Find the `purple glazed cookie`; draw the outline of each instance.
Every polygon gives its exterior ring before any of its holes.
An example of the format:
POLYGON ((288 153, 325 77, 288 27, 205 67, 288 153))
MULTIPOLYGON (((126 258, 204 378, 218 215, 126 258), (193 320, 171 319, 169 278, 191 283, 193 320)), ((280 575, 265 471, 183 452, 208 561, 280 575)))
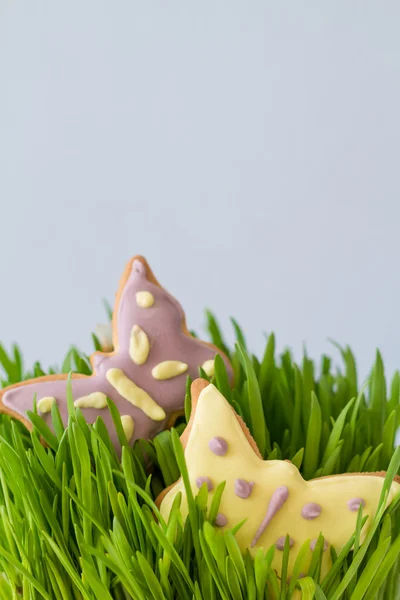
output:
MULTIPOLYGON (((120 413, 124 430, 130 444, 139 438, 150 439, 164 429, 172 425, 178 415, 183 411, 187 377, 196 378, 200 366, 212 376, 215 356, 219 352, 225 363, 231 379, 233 370, 226 356, 214 346, 191 336, 186 326, 184 313, 179 303, 165 290, 160 286, 144 258, 137 256, 130 260, 123 275, 117 295, 113 315, 113 351, 108 353, 96 352, 91 357, 93 372, 92 376, 72 375, 71 386, 75 406, 80 408, 88 423, 94 423, 99 416, 104 420, 115 448, 119 447, 117 435, 107 405, 107 396, 114 402, 120 413)), ((67 374, 42 377, 22 382, 0 391, 0 412, 5 412, 20 420, 29 428, 31 424, 25 415, 27 410, 32 410, 35 394, 39 413, 51 428, 51 405, 57 403, 63 422, 67 424, 68 416, 66 396, 67 374)))

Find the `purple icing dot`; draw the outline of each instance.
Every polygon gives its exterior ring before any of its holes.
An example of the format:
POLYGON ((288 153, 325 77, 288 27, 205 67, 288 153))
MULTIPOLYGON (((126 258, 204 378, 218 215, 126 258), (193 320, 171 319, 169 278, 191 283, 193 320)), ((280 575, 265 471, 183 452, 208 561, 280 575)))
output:
POLYGON ((254 482, 245 480, 243 479, 236 479, 234 484, 235 494, 239 497, 243 499, 247 499, 250 495, 252 491, 254 484, 254 482))
POLYGON ((321 514, 321 510, 322 510, 320 505, 315 503, 308 503, 303 506, 301 514, 303 518, 308 520, 312 520, 316 518, 321 514))
POLYGON ((213 488, 214 487, 210 478, 206 476, 203 476, 196 478, 196 484, 199 489, 200 489, 203 484, 206 483, 206 484, 208 491, 211 491, 213 488))
MULTIPOLYGON (((284 549, 286 538, 286 536, 282 536, 278 538, 275 545, 278 550, 283 551, 284 549)), ((289 547, 292 548, 295 542, 294 541, 292 538, 289 538, 289 547)))
MULTIPOLYGON (((317 542, 316 538, 315 540, 310 541, 310 550, 312 550, 313 551, 315 549, 317 542)), ((323 551, 325 552, 327 549, 329 545, 329 544, 327 540, 324 540, 324 544, 323 551)))
POLYGON ((365 504, 365 500, 362 498, 351 498, 347 503, 348 509, 353 512, 357 512, 358 511, 361 504, 364 508, 365 504))
POLYGON ((228 444, 227 442, 224 438, 220 437, 215 437, 210 440, 208 445, 210 449, 215 455, 220 456, 224 456, 227 452, 228 448, 228 444))
POLYGON ((223 527, 227 525, 228 521, 227 516, 222 513, 218 513, 216 518, 214 522, 215 526, 219 527, 223 527))

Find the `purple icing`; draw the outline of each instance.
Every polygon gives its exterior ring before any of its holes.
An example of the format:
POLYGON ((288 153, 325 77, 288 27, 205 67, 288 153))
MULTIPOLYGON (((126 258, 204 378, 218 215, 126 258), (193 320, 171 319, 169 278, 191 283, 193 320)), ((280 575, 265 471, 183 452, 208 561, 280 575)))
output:
MULTIPOLYGON (((181 330, 184 319, 184 313, 179 303, 164 289, 149 281, 145 264, 139 258, 128 264, 125 274, 125 283, 118 297, 114 312, 113 326, 118 335, 118 344, 113 353, 96 353, 92 355, 92 363, 95 373, 91 376, 73 376, 71 383, 72 393, 74 399, 96 392, 103 392, 114 402, 121 415, 129 415, 133 418, 135 426, 131 444, 138 438, 150 439, 164 429, 172 414, 183 409, 187 376, 195 379, 198 375, 198 367, 208 360, 214 359, 216 351, 204 342, 187 335, 181 330), (120 395, 107 380, 105 376, 109 368, 121 368, 126 376, 147 392, 165 411, 166 419, 162 421, 154 421, 120 395), (145 365, 136 365, 131 359, 129 353, 131 331, 134 325, 139 325, 149 338, 151 349, 145 365), (166 360, 177 360, 188 364, 188 370, 182 375, 166 380, 156 380, 151 373, 154 366, 166 360), (137 306, 136 296, 137 291, 149 291, 156 301, 150 309, 137 306)), ((66 376, 57 375, 54 379, 42 378, 31 380, 30 384, 19 385, 3 391, 2 402, 8 408, 25 417, 26 410, 32 410, 34 394, 38 400, 45 396, 55 396, 64 425, 68 423, 68 415, 66 397, 66 376)), ((81 410, 88 423, 94 423, 99 416, 104 420, 115 448, 120 448, 114 425, 108 409, 81 408, 81 410)), ((51 413, 41 415, 52 430, 51 413)), ((227 359, 223 357, 231 379, 232 369, 227 359)))
POLYGON ((208 491, 211 491, 213 488, 214 487, 212 482, 210 478, 206 476, 201 476, 197 478, 196 479, 196 484, 199 489, 200 489, 203 484, 206 483, 206 484, 208 491))
POLYGON ((260 525, 251 543, 251 547, 254 547, 260 537, 277 512, 278 512, 287 500, 289 495, 289 489, 285 486, 279 486, 273 493, 269 502, 266 515, 260 525))
POLYGON ((245 480, 243 479, 236 479, 234 484, 235 494, 239 497, 243 499, 247 499, 250 495, 252 491, 254 484, 254 482, 245 480))
POLYGON ((353 512, 357 512, 358 511, 361 504, 364 508, 365 504, 365 500, 362 498, 351 498, 347 503, 348 509, 353 512))
POLYGON ((214 522, 215 526, 219 527, 223 527, 227 525, 228 521, 228 520, 225 514, 221 513, 218 513, 216 518, 214 522))
MULTIPOLYGON (((275 546, 278 550, 283 551, 284 549, 286 538, 286 536, 282 536, 280 537, 279 537, 275 544, 275 546)), ((292 538, 289 538, 289 547, 292 548, 295 542, 294 541, 292 538)))
POLYGON ((228 448, 228 444, 227 442, 224 438, 220 437, 215 437, 210 440, 208 445, 210 449, 215 455, 220 456, 224 456, 227 452, 228 448))
POLYGON ((316 518, 321 514, 321 510, 322 510, 320 505, 315 503, 309 503, 304 505, 301 512, 301 516, 305 519, 308 520, 312 520, 316 518))
MULTIPOLYGON (((310 550, 313 551, 314 551, 315 548, 318 540, 315 539, 310 542, 310 550)), ((329 546, 329 542, 326 540, 324 540, 324 542, 323 551, 325 552, 329 546)))

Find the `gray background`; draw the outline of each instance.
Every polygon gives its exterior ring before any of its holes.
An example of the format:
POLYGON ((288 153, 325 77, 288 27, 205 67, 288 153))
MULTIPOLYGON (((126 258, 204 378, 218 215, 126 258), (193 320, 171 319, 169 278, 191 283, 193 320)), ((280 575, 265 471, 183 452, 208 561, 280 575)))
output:
POLYGON ((299 357, 304 341, 313 357, 325 351, 338 355, 326 338, 351 343, 366 376, 377 345, 382 349, 389 373, 400 364, 399 221, 400 3, 374 1, 297 2, 80 1, 1 1, 0 27, 1 92, 0 97, 1 140, 0 337, 8 347, 14 339, 22 346, 28 363, 40 358, 45 365, 60 361, 71 342, 89 351, 91 330, 104 319, 101 297, 112 299, 126 260, 136 252, 146 255, 161 282, 183 302, 191 328, 202 330, 204 306, 212 306, 232 341, 229 316, 234 315, 246 331, 251 349, 261 352, 264 331, 276 330, 280 349, 288 343, 299 357))

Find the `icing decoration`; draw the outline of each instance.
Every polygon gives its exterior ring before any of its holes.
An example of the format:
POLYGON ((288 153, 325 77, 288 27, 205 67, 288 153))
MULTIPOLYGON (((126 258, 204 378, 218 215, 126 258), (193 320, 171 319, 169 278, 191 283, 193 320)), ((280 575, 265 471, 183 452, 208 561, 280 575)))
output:
MULTIPOLYGON (((128 264, 121 281, 113 311, 112 340, 104 340, 99 334, 100 342, 105 350, 110 343, 114 348, 112 352, 96 352, 90 357, 94 373, 90 376, 72 374, 71 391, 74 400, 89 396, 94 393, 102 393, 113 401, 121 415, 131 415, 135 425, 131 443, 140 438, 150 439, 171 424, 183 411, 186 388, 186 375, 194 379, 198 376, 198 367, 208 360, 213 360, 218 352, 222 355, 231 381, 233 373, 228 359, 214 346, 191 336, 186 326, 184 313, 179 303, 165 290, 158 283, 144 258, 135 256, 128 264), (130 355, 132 330, 136 326, 147 335, 149 350, 146 361, 142 364, 136 364, 130 355), (153 368, 172 358, 185 366, 185 375, 165 380, 157 380, 152 375, 153 368), (118 386, 112 385, 106 375, 112 369, 118 369, 117 373, 126 375, 126 379, 117 378, 118 386)), ((26 416, 26 410, 32 410, 35 393, 38 400, 45 397, 55 398, 64 424, 68 423, 68 413, 66 397, 67 375, 58 374, 25 381, 0 391, 0 411, 8 413, 22 421, 28 428, 31 424, 26 416)), ((103 419, 116 450, 120 447, 115 427, 108 408, 80 407, 87 423, 94 423, 99 416, 103 419)), ((41 416, 48 426, 52 428, 51 413, 40 412, 41 416)), ((141 345, 134 343, 135 350, 133 354, 137 360, 136 349, 144 346, 142 340, 141 345)), ((105 339, 106 326, 100 329, 105 339)), ((144 359, 144 350, 138 353, 144 359)), ((110 379, 115 382, 115 373, 110 379)))
MULTIPOLYGON (((312 552, 315 548, 318 540, 316 539, 315 539, 310 542, 310 549, 312 552)), ((323 553, 324 552, 325 552, 329 546, 329 542, 328 541, 324 539, 323 553)))
POLYGON ((168 360, 160 363, 155 366, 152 370, 152 375, 155 379, 160 380, 164 380, 173 378, 178 376, 186 372, 188 368, 187 364, 179 361, 173 360, 168 360))
POLYGON ((365 500, 362 498, 351 498, 347 503, 348 509, 353 512, 358 512, 359 508, 362 504, 363 508, 365 505, 365 500))
POLYGON ((38 401, 37 406, 40 412, 42 413, 46 413, 51 412, 51 408, 53 404, 56 400, 54 397, 50 396, 46 396, 44 397, 43 397, 38 401))
POLYGON ((134 325, 131 332, 129 353, 132 360, 136 365, 141 365, 145 363, 147 359, 150 349, 150 345, 148 337, 141 327, 138 325, 134 325))
POLYGON ((228 445, 225 439, 217 436, 211 439, 208 444, 210 449, 215 455, 219 456, 223 456, 227 453, 228 447, 228 445))
POLYGON ((221 513, 218 513, 214 523, 217 527, 223 527, 227 525, 228 521, 228 520, 225 514, 221 513))
POLYGON ((258 529, 251 543, 251 547, 254 547, 261 536, 278 511, 279 511, 287 500, 289 496, 289 489, 285 486, 279 486, 273 493, 270 500, 268 507, 267 512, 258 529))
POLYGON ((210 360, 205 361, 201 366, 204 371, 208 377, 210 377, 214 376, 215 371, 214 364, 214 359, 210 359, 210 360))
POLYGON ((313 520, 317 518, 321 513, 321 507, 319 504, 313 503, 308 503, 303 506, 301 513, 301 516, 305 519, 309 520, 313 520))
POLYGON ((130 441, 133 435, 134 431, 134 423, 133 418, 129 415, 121 415, 121 421, 124 432, 128 442, 130 441))
POLYGON ((150 292, 146 291, 138 291, 136 294, 136 302, 139 307, 144 308, 149 308, 153 306, 155 302, 154 296, 150 292))
POLYGON ((111 368, 106 373, 106 377, 109 382, 117 391, 122 397, 135 406, 139 408, 150 418, 155 421, 160 421, 165 419, 166 415, 164 411, 150 396, 147 392, 137 386, 133 381, 129 379, 121 369, 115 368, 111 368))
POLYGON ((212 482, 209 477, 203 476, 201 476, 196 478, 196 485, 199 489, 205 482, 208 490, 209 491, 211 491, 213 488, 214 487, 212 482))
POLYGON ((254 482, 250 482, 246 480, 242 479, 236 479, 234 483, 234 488, 236 496, 237 496, 243 499, 247 499, 250 495, 252 491, 254 484, 254 482))
POLYGON ((99 409, 103 408, 107 406, 107 397, 104 393, 100 392, 94 392, 88 395, 83 396, 74 401, 74 407, 85 408, 94 408, 99 409))
MULTIPOLYGON (((294 563, 300 548, 305 541, 318 539, 321 532, 338 555, 356 529, 357 513, 349 510, 347 504, 350 499, 362 497, 365 501, 363 515, 368 517, 360 536, 362 542, 371 526, 378 504, 384 480, 379 474, 346 474, 305 481, 292 463, 282 460, 263 460, 245 425, 215 386, 200 379, 192 383, 192 409, 190 422, 181 437, 191 488, 194 495, 198 494, 197 479, 206 473, 214 485, 207 498, 208 510, 211 506, 217 486, 225 480, 226 485, 220 501, 219 511, 227 517, 230 528, 244 522, 234 535, 243 553, 248 549, 253 557, 261 547, 265 552, 287 533, 294 542, 289 554, 288 576, 292 575, 294 563), (209 441, 214 437, 222 437, 228 444, 229 450, 223 459, 209 450, 209 441), (318 518, 310 520, 301 517, 303 508, 310 503, 317 504, 321 508, 318 518), (238 481, 255 482, 250 494, 244 501, 236 492, 238 481), (266 516, 270 522, 255 539, 261 523, 265 524, 266 516)), ((177 493, 182 495, 180 510, 184 519, 187 515, 187 498, 183 482, 180 478, 176 483, 162 493, 157 500, 163 518, 167 520, 177 493)), ((271 565, 280 576, 283 553, 276 550, 271 565)), ((321 573, 323 577, 331 565, 331 552, 323 553, 321 573)), ((400 489, 400 484, 395 481, 390 488, 388 498, 389 504, 400 489)), ((300 570, 307 573, 312 556, 309 549, 300 570)))
MULTIPOLYGON (((279 537, 275 544, 275 546, 279 551, 283 551, 284 549, 285 544, 286 540, 286 536, 283 536, 279 537)), ((294 541, 292 538, 289 538, 289 547, 292 548, 295 542, 294 541)))

